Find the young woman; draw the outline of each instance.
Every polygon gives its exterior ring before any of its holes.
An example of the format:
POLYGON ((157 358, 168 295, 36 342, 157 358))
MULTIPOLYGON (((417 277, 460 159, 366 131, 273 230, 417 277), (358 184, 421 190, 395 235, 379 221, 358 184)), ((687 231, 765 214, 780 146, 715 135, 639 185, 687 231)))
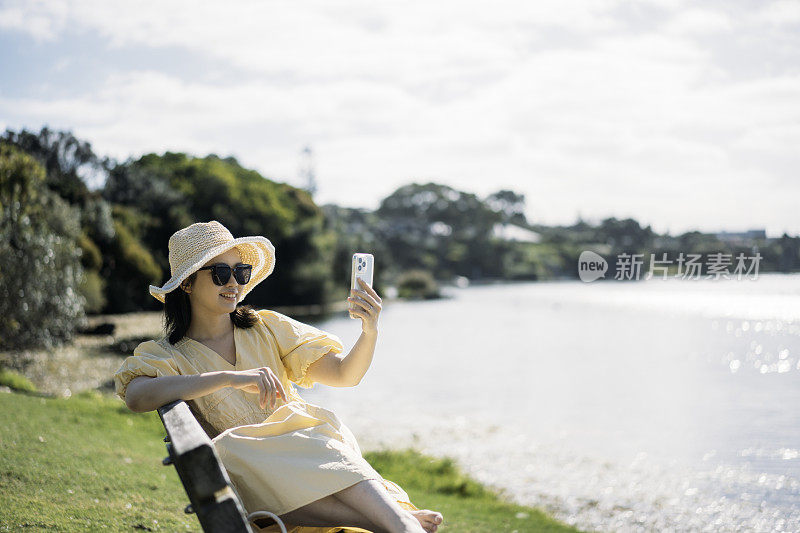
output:
POLYGON ((338 337, 273 311, 237 305, 249 291, 272 272, 275 260, 274 246, 262 236, 236 238, 220 222, 195 223, 173 234, 169 241, 170 280, 161 287, 150 286, 150 293, 164 304, 166 336, 140 344, 114 375, 116 391, 131 410, 145 413, 177 399, 187 400, 216 434, 212 441, 248 514, 262 509, 276 514, 296 532, 333 532, 348 527, 377 532, 435 532, 443 519, 441 513, 415 508, 402 488, 380 476, 365 460, 351 431, 330 411, 302 400, 293 385, 309 388, 316 382, 335 387, 355 386, 362 379, 372 361, 377 335, 377 322, 381 309, 381 297, 365 283, 348 298, 360 307, 355 313, 362 321, 362 334, 345 358, 340 356, 344 349, 338 337))

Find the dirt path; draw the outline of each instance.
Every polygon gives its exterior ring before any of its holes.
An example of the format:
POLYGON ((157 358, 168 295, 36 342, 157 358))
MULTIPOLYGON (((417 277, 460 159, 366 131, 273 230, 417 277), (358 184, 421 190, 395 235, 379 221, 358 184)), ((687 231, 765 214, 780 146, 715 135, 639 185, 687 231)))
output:
POLYGON ((34 383, 40 391, 61 396, 68 396, 79 391, 92 388, 103 388, 113 390, 111 377, 118 368, 125 355, 116 353, 109 349, 110 345, 121 340, 139 337, 155 338, 161 335, 163 313, 159 311, 111 315, 95 315, 88 318, 89 328, 108 321, 116 325, 114 335, 77 335, 73 343, 48 351, 0 352, 0 363, 23 374, 34 383))

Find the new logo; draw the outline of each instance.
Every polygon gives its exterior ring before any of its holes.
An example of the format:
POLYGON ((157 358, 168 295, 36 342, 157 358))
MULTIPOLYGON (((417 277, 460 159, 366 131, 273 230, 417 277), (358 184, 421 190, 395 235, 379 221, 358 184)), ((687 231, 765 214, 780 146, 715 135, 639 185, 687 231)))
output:
POLYGON ((604 277, 608 269, 608 265, 605 259, 601 256, 594 252, 586 250, 582 252, 579 257, 578 271, 580 279, 584 282, 591 282, 599 278, 604 277))

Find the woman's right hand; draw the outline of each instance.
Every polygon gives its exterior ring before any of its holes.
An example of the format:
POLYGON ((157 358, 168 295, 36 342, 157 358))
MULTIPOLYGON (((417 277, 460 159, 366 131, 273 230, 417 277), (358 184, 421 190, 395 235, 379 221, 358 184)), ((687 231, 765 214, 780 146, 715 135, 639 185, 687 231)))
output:
POLYGON ((259 403, 262 409, 266 408, 267 401, 269 401, 270 409, 274 410, 278 397, 283 398, 286 402, 287 396, 280 380, 269 367, 263 367, 246 370, 238 371, 231 371, 231 381, 230 386, 250 393, 259 394, 259 403))

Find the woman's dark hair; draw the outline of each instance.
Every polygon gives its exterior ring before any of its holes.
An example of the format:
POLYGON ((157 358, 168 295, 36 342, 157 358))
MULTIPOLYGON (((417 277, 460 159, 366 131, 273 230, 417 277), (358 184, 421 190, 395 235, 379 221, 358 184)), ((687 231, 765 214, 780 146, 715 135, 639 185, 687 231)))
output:
MULTIPOLYGON (((188 330, 191 320, 191 308, 188 294, 179 287, 165 294, 164 314, 165 326, 169 342, 174 345, 183 338, 188 330)), ((251 305, 241 305, 228 315, 235 327, 250 328, 258 322, 258 315, 251 305)), ((184 281, 192 284, 195 280, 198 272, 194 272, 184 281)))

